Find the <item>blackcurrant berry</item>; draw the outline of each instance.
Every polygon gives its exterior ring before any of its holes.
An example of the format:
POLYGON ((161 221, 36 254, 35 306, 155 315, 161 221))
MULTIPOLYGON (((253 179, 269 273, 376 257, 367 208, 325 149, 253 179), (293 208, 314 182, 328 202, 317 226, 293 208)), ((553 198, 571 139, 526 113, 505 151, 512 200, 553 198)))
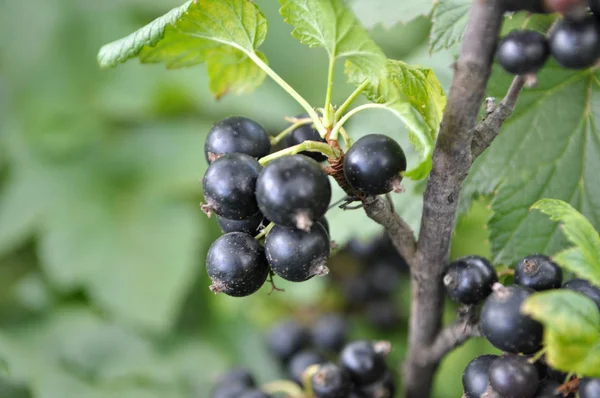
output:
POLYGON ((524 258, 515 266, 514 283, 523 286, 528 287, 537 291, 559 288, 562 283, 562 269, 548 257, 540 254, 534 254, 524 258))
POLYGON ((462 381, 465 398, 479 398, 485 391, 487 387, 489 379, 488 377, 490 365, 499 356, 488 354, 477 357, 470 361, 465 369, 462 376, 462 381))
POLYGON ((227 384, 225 385, 220 385, 215 388, 211 393, 210 398, 239 398, 244 392, 248 391, 248 387, 244 386, 240 384, 227 384))
POLYGON ((578 390, 579 398, 596 398, 600 397, 600 378, 583 378, 580 383, 578 390))
POLYGON ((388 136, 379 134, 371 134, 362 137, 355 142, 345 154, 343 164, 344 174, 349 184, 355 189, 367 195, 378 195, 387 193, 399 187, 402 178, 400 173, 406 170, 407 163, 405 155, 399 144, 388 136))
POLYGON ((495 391, 505 398, 533 398, 539 386, 539 379, 537 371, 534 365, 529 362, 526 357, 515 355, 505 355, 494 360, 491 364, 489 370, 489 383, 495 391))
POLYGON ((323 217, 328 208, 331 198, 331 187, 329 179, 319 164, 312 159, 301 155, 293 155, 279 158, 272 161, 265 166, 258 178, 256 188, 256 194, 259 208, 266 217, 276 224, 305 230, 309 229, 313 222, 323 217))
POLYGON ((396 302, 393 298, 382 298, 376 300, 370 301, 365 305, 364 314, 365 312, 367 322, 374 328, 381 331, 392 331, 398 327, 402 320, 401 315, 401 310, 396 302))
POLYGON ((346 319, 340 314, 331 313, 323 315, 319 318, 311 330, 313 343, 317 348, 325 352, 334 353, 338 353, 343 348, 347 341, 349 333, 349 325, 346 319))
POLYGON ((362 275, 356 275, 343 280, 341 286, 342 293, 345 303, 351 306, 361 308, 366 302, 377 298, 377 292, 373 291, 372 284, 367 281, 362 275))
POLYGON ((508 0, 505 4, 506 11, 528 11, 534 13, 546 13, 547 11, 544 6, 544 0, 508 0))
POLYGON ((558 387, 562 384, 553 380, 543 380, 540 384, 534 398, 563 398, 562 393, 558 391, 558 387))
POLYGON ((575 291, 580 293, 586 296, 592 300, 596 304, 600 311, 600 288, 591 284, 585 279, 576 278, 566 282, 563 286, 563 288, 575 291))
POLYGON ((248 369, 242 368, 235 368, 225 373, 219 377, 217 381, 217 385, 224 385, 239 384, 244 386, 248 388, 252 388, 256 386, 256 382, 253 376, 248 369))
POLYGON ((348 373, 351 379, 358 385, 367 385, 375 382, 383 377, 386 371, 385 353, 379 350, 375 343, 368 341, 361 340, 350 343, 344 348, 340 355, 340 362, 342 366, 348 373))
POLYGON ((251 235, 238 232, 232 232, 219 237, 211 246, 208 252, 206 263, 207 272, 212 281, 211 290, 216 293, 223 293, 235 297, 241 297, 249 295, 257 291, 265 283, 269 270, 263 249, 251 235))
POLYGON ((559 22, 552 33, 550 39, 550 45, 551 53, 558 63, 565 68, 576 69, 582 69, 590 67, 594 65, 600 55, 600 28, 595 18, 590 16, 581 21, 574 21, 566 19, 559 22))
POLYGON ((321 365, 316 373, 312 377, 312 387, 315 398, 347 398, 350 393, 352 385, 347 373, 341 368, 336 365, 328 362, 327 364, 321 365))
POLYGON ((268 394, 260 390, 256 389, 251 389, 253 390, 248 390, 242 393, 239 397, 240 398, 271 398, 271 395, 268 394))
POLYGON ((303 282, 315 276, 326 275, 329 271, 326 265, 330 252, 330 241, 324 227, 320 223, 316 223, 307 231, 276 225, 269 232, 265 241, 265 251, 267 260, 273 272, 284 279, 293 282, 303 282))
POLYGON ((600 17, 600 0, 589 0, 590 8, 595 17, 598 18, 600 17))
POLYGON ((515 30, 510 33, 501 40, 498 46, 496 55, 498 62, 507 72, 517 75, 523 75, 535 73, 544 65, 548 58, 550 50, 548 42, 545 36, 537 31, 529 30, 515 30))
POLYGON ((479 256, 467 256, 459 259, 449 264, 446 269, 443 276, 443 282, 449 296, 456 301, 465 304, 477 304, 486 298, 492 291, 492 285, 498 280, 496 272, 492 264, 484 258, 479 256))
POLYGON ((220 227, 223 233, 236 232, 241 232, 246 233, 255 236, 259 231, 260 225, 265 226, 269 223, 264 220, 262 213, 258 212, 252 216, 248 219, 240 220, 232 220, 217 216, 217 220, 220 227))
POLYGON ((312 365, 318 365, 326 362, 325 357, 318 353, 313 351, 303 351, 298 353, 291 358, 289 362, 288 369, 288 373, 291 379, 300 385, 302 385, 302 376, 305 370, 312 365))
POLYGON ((221 155, 229 153, 243 153, 255 158, 259 158, 269 154, 271 146, 268 134, 264 128, 253 120, 243 117, 234 116, 222 120, 213 126, 209 132, 205 142, 205 155, 209 164, 221 155))
POLYGON ((238 220, 247 219, 255 215, 259 210, 255 194, 257 181, 261 167, 257 161, 248 155, 237 153, 231 153, 223 156, 213 162, 208 168, 203 179, 203 190, 208 209, 225 218, 232 220, 238 220))
POLYGON ((328 236, 330 235, 330 228, 329 223, 326 217, 323 217, 319 219, 318 222, 319 223, 323 226, 328 236))
POLYGON ((387 297, 393 294, 397 291, 402 279, 401 271, 396 265, 390 262, 387 258, 383 257, 376 260, 371 264, 368 265, 367 272, 365 276, 367 280, 372 286, 372 291, 380 297, 387 297))
POLYGON ((268 334, 266 342, 272 355, 278 359, 281 364, 287 364, 292 357, 299 352, 307 348, 311 343, 310 333, 307 329, 294 320, 286 320, 272 327, 268 334))
MULTIPOLYGON (((289 147, 303 143, 305 141, 309 141, 326 142, 320 135, 318 131, 313 127, 312 123, 307 123, 291 131, 285 138, 285 146, 289 147)), ((318 152, 303 151, 299 154, 310 157, 316 161, 319 162, 326 160, 326 156, 318 152)), ((297 116, 297 118, 308 118, 309 114, 306 114, 297 116)))
POLYGON ((396 385, 396 381, 392 372, 388 370, 384 375, 383 378, 372 384, 365 386, 361 388, 366 397, 393 398, 395 395, 397 387, 396 385))
POLYGON ((512 286, 503 287, 492 293, 485 301, 480 315, 482 333, 493 346, 505 352, 531 354, 539 350, 543 335, 543 325, 521 312, 521 306, 534 290, 516 285, 512 286))

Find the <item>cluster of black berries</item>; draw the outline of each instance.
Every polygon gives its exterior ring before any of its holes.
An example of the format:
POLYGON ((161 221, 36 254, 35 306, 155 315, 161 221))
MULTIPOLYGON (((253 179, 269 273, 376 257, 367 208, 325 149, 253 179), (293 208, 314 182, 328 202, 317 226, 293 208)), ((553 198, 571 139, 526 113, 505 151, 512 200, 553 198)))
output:
POLYGON ((595 65, 600 57, 600 1, 592 1, 592 14, 583 16, 566 15, 564 19, 558 22, 550 34, 549 39, 541 33, 531 30, 517 30, 513 31, 503 38, 499 44, 496 57, 498 62, 507 72, 517 75, 532 75, 542 68, 550 55, 563 67, 571 69, 584 69, 595 65))
POLYGON ((343 299, 343 311, 348 315, 357 315, 362 317, 374 328, 383 332, 396 330, 404 320, 402 316, 402 310, 397 293, 402 289, 402 284, 409 280, 408 275, 408 266, 402 256, 397 252, 387 234, 382 234, 367 241, 353 238, 330 259, 330 282, 333 290, 340 293, 343 299))
POLYGON ((514 284, 509 286, 499 285, 495 269, 490 262, 479 256, 464 257, 448 265, 444 273, 443 282, 449 296, 456 301, 466 305, 476 305, 483 302, 480 314, 480 324, 482 335, 495 347, 507 354, 501 357, 486 355, 475 358, 467 367, 463 376, 463 384, 465 395, 469 398, 479 397, 489 389, 503 397, 538 398, 563 396, 556 390, 568 375, 550 368, 542 362, 532 363, 527 356, 536 353, 542 348, 543 325, 521 312, 521 307, 525 300, 534 292, 561 288, 573 290, 585 295, 595 302, 600 310, 600 289, 583 279, 574 279, 562 284, 562 269, 547 256, 536 254, 526 257, 518 262, 514 270, 514 284))

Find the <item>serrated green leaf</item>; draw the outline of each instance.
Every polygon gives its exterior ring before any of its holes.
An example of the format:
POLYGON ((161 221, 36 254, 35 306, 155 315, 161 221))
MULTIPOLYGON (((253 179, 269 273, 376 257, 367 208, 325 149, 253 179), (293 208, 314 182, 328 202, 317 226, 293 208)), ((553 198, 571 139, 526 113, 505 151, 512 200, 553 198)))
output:
POLYGON ((239 94, 251 92, 264 82, 266 74, 256 63, 257 60, 266 64, 266 57, 256 49, 264 42, 267 30, 267 22, 263 14, 253 2, 246 0, 197 0, 186 4, 186 8, 181 13, 169 12, 174 14, 160 29, 161 34, 153 41, 140 46, 131 38, 152 30, 152 24, 125 38, 105 46, 100 53, 108 66, 113 66, 137 55, 143 63, 164 63, 169 68, 177 68, 188 67, 206 63, 210 82, 209 87, 214 95, 219 98, 229 92, 239 94), (125 58, 117 55, 126 50, 129 55, 125 58))
POLYGON ((600 237, 598 233, 586 218, 570 205, 563 201, 551 199, 542 199, 534 204, 531 208, 542 212, 550 216, 551 220, 561 222, 563 231, 566 237, 575 247, 560 252, 553 256, 554 260, 560 265, 566 269, 575 273, 579 276, 589 280, 590 282, 600 286, 600 237))
POLYGON ((362 24, 368 29, 372 29, 377 25, 381 25, 385 28, 390 28, 400 23, 407 23, 421 16, 429 15, 434 5, 435 0, 404 0, 400 1, 394 0, 351 0, 353 10, 362 24))
MULTIPOLYGON (((495 194, 492 203, 494 214, 489 223, 493 260, 498 263, 511 264, 532 253, 542 253, 551 255, 569 246, 556 224, 540 213, 527 210, 541 198, 559 199, 569 203, 586 217, 595 228, 600 227, 600 207, 598 203, 600 192, 596 170, 600 169, 600 87, 598 83, 598 72, 594 70, 576 71, 565 70, 550 61, 538 75, 538 86, 534 89, 526 89, 522 92, 513 115, 504 124, 501 132, 491 145, 474 163, 464 184, 462 207, 472 198, 480 194, 495 194)), ((498 98, 503 97, 513 78, 496 66, 489 87, 489 94, 498 98)))
POLYGON ((467 21, 468 13, 473 0, 440 0, 434 8, 432 16, 432 26, 429 43, 429 48, 430 52, 436 52, 448 48, 461 41, 467 21))
POLYGON ((189 0, 183 5, 173 9, 166 14, 156 19, 149 24, 135 32, 123 38, 103 46, 98 53, 98 62, 101 68, 106 68, 115 67, 115 66, 137 56, 144 46, 153 46, 164 37, 165 30, 167 26, 175 23, 187 10, 194 0, 189 0))
POLYGON ((544 333, 544 341, 546 352, 546 359, 552 367, 567 372, 572 372, 589 377, 600 377, 600 313, 595 303, 587 297, 579 293, 566 290, 552 290, 532 295, 523 305, 521 310, 543 324, 545 328, 544 333))

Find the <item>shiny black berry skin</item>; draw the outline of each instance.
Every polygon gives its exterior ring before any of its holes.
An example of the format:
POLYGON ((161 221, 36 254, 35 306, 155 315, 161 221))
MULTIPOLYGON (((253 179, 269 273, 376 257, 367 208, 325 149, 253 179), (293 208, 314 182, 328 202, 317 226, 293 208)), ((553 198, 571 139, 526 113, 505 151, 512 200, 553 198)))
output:
POLYGON ((399 144, 388 136, 379 134, 371 134, 362 137, 353 144, 344 156, 343 168, 346 179, 353 188, 367 195, 378 195, 387 193, 393 190, 395 185, 401 181, 400 173, 406 170, 407 163, 405 155, 399 144))
POLYGON ((600 54, 600 28, 596 20, 593 16, 589 16, 582 21, 573 21, 566 19, 559 21, 550 37, 550 44, 551 54, 561 66, 571 69, 584 69, 593 66, 597 61, 600 54))
POLYGON ((496 54, 496 58, 499 64, 508 72, 515 75, 524 75, 534 73, 541 69, 547 60, 549 55, 549 45, 545 36, 537 31, 529 30, 515 30, 510 33, 501 40, 498 46, 496 54))
POLYGON ((562 384, 553 380, 543 380, 539 385, 538 389, 535 394, 534 398, 564 398, 562 394, 556 390, 562 384))
POLYGON ((317 220, 324 216, 328 208, 331 198, 331 186, 328 177, 318 163, 312 159, 301 155, 292 155, 276 159, 267 164, 259 175, 256 186, 256 195, 259 208, 268 219, 279 225, 307 230, 317 220))
POLYGON ((287 364, 294 355, 309 347, 311 343, 311 337, 309 331, 303 326, 293 320, 287 320, 277 324, 271 328, 267 336, 266 342, 270 352, 282 364, 287 364))
MULTIPOLYGON (((312 123, 308 123, 294 129, 285 138, 285 146, 289 147, 303 143, 305 141, 309 141, 326 142, 320 135, 318 131, 313 127, 312 123)), ((318 152, 304 151, 306 152, 300 152, 300 154, 311 158, 318 162, 322 162, 328 158, 326 156, 318 152)), ((308 118, 309 114, 306 114, 297 116, 297 118, 308 118)))
POLYGON ((244 117, 234 116, 222 120, 213 126, 209 132, 205 142, 205 155, 209 164, 221 155, 229 153, 243 153, 255 158, 259 158, 268 155, 270 152, 271 146, 268 134, 264 128, 253 120, 244 117))
POLYGON ((477 304, 485 299, 492 291, 492 285, 499 280, 492 264, 486 259, 479 256, 466 256, 458 259, 447 266, 443 275, 443 282, 449 296, 456 301, 465 304, 477 304))
POLYGON ((488 354, 482 355, 475 358, 468 364, 463 373, 462 378, 463 390, 466 398, 479 398, 485 391, 487 387, 489 379, 488 376, 491 363, 499 357, 495 355, 488 354))
POLYGON ((396 397, 395 396, 397 388, 396 381, 392 373, 388 370, 384 375, 383 378, 372 384, 362 387, 361 390, 365 395, 367 397, 390 398, 396 397))
POLYGON ((271 398, 271 395, 268 394, 260 390, 256 389, 251 389, 253 390, 248 390, 242 393, 238 398, 271 398))
POLYGON ((267 260, 273 272, 284 279, 293 282, 303 282, 315 276, 326 275, 329 271, 326 265, 330 252, 330 241, 324 227, 319 223, 314 223, 308 232, 298 229, 275 225, 268 234, 265 241, 265 251, 267 260))
POLYGON ((257 291, 265 283, 269 270, 263 248, 251 235, 239 232, 233 232, 221 236, 212 244, 208 252, 206 263, 207 272, 212 282, 211 290, 216 293, 224 293, 230 296, 237 297, 247 296, 257 291))
POLYGON ((203 190, 206 201, 211 211, 222 217, 232 220, 248 219, 255 215, 259 210, 255 194, 257 180, 262 166, 253 158, 244 154, 234 153, 225 155, 214 161, 208 168, 203 179, 203 190))
POLYGON ((589 283, 591 282, 584 279, 577 278, 567 281, 563 286, 563 288, 575 291, 580 293, 586 296, 592 300, 596 304, 600 311, 600 288, 589 283))
POLYGON ((528 362, 527 357, 516 355, 505 355, 494 360, 491 364, 489 370, 489 382, 493 389, 503 398, 534 398, 539 385, 539 380, 538 373, 534 365, 528 362))
POLYGON ((232 220, 217 216, 217 220, 220 227, 223 233, 236 232, 241 232, 249 234, 254 236, 259 232, 259 228, 268 224, 264 219, 262 213, 258 212, 256 214, 247 219, 241 220, 232 220))
POLYGON ((338 353, 343 348, 347 341, 349 333, 349 325, 347 320, 340 314, 330 313, 321 316, 313 326, 311 332, 314 346, 325 352, 334 353, 338 353))
POLYGON ((343 350, 340 355, 340 361, 341 365, 348 373, 352 381, 359 386, 364 386, 375 382, 383 377, 386 371, 386 365, 384 355, 376 351, 373 343, 369 341, 359 340, 348 344, 343 350))
POLYGON ((542 342, 543 328, 541 324, 528 316, 521 313, 520 309, 522 304, 534 291, 518 285, 504 287, 492 293, 485 301, 480 314, 482 333, 492 345, 505 352, 531 354, 539 350, 542 342))
POLYGON ((256 387, 256 382, 253 376, 248 369, 242 368, 234 368, 223 374, 219 377, 217 381, 217 385, 224 385, 239 384, 248 388, 252 388, 256 387))
POLYGON ((559 288, 562 283, 562 269, 547 256, 539 254, 534 254, 524 258, 515 266, 514 283, 523 286, 539 291, 559 288))
POLYGON ((332 363, 327 363, 320 366, 316 373, 312 377, 312 387, 315 398, 347 398, 350 393, 352 385, 347 373, 343 369, 332 363))
POLYGON ((291 379, 297 383, 297 384, 302 385, 302 376, 304 372, 309 366, 322 364, 326 362, 326 358, 319 353, 314 351, 309 350, 307 351, 303 351, 298 353, 291 358, 288 365, 288 373, 291 379))
POLYGON ((583 378, 580 383, 578 388, 579 398, 595 398, 600 397, 600 378, 583 378))

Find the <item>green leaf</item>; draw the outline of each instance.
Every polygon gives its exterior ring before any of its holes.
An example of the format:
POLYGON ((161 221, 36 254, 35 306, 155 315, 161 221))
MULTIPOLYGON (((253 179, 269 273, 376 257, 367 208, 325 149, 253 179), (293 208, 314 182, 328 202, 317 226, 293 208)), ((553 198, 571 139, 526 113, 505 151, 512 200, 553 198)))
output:
POLYGON ((473 0, 440 0, 434 8, 432 16, 432 26, 429 43, 429 48, 430 52, 435 52, 452 47, 455 44, 461 41, 467 21, 468 13, 473 0))
POLYGON ((266 64, 266 57, 256 49, 264 42, 267 30, 267 22, 264 16, 253 2, 246 0, 196 0, 172 11, 165 16, 162 24, 156 27, 156 21, 125 38, 106 45, 100 51, 99 58, 101 65, 113 66, 135 56, 145 63, 165 63, 168 68, 177 68, 188 67, 206 63, 209 77, 211 91, 218 99, 229 92, 239 94, 251 92, 263 82, 266 74, 255 62, 266 64), (161 34, 151 41, 141 43, 133 38, 158 29, 161 34))
POLYGON ((570 205, 563 201, 551 199, 542 199, 534 204, 531 208, 538 210, 550 216, 551 220, 561 222, 563 231, 566 237, 575 247, 563 251, 553 256, 554 260, 560 265, 566 269, 575 273, 579 276, 589 280, 590 282, 600 286, 600 236, 588 220, 580 213, 570 205))
POLYGON ((421 16, 427 16, 431 11, 435 2, 434 0, 404 0, 400 1, 394 0, 351 0, 353 10, 362 24, 368 29, 373 29, 376 25, 380 25, 388 29, 399 23, 407 23, 421 16))
POLYGON ((600 313, 595 303, 587 297, 579 293, 566 290, 554 290, 533 294, 523 305, 521 310, 543 324, 545 328, 544 333, 544 342, 546 350, 546 359, 552 367, 567 372, 574 372, 580 375, 590 377, 600 377, 600 313))
MULTIPOLYGON (((492 207, 494 213, 489 223, 493 259, 495 263, 512 264, 528 254, 535 253, 553 254, 569 246, 557 225, 540 213, 527 211, 533 204, 543 198, 560 199, 570 204, 584 215, 596 229, 600 226, 600 187, 597 183, 597 171, 600 167, 600 89, 597 70, 574 71, 564 70, 551 61, 538 75, 538 86, 534 89, 526 89, 522 92, 513 115, 504 124, 501 132, 491 145, 474 163, 465 182, 461 205, 464 210, 471 199, 481 194, 493 194, 492 207)), ((496 66, 489 87, 489 94, 497 98, 503 97, 513 78, 496 66)))
MULTIPOLYGON (((445 96, 441 86, 431 69, 408 65, 402 61, 388 60, 386 68, 387 72, 387 77, 369 85, 364 92, 368 99, 376 103, 383 104, 401 119, 408 128, 410 140, 422 157, 418 165, 405 173, 409 178, 417 180, 426 177, 431 168, 431 156, 446 102, 445 96)), ((351 64, 346 64, 347 73, 355 84, 359 84, 369 78, 351 64)))

